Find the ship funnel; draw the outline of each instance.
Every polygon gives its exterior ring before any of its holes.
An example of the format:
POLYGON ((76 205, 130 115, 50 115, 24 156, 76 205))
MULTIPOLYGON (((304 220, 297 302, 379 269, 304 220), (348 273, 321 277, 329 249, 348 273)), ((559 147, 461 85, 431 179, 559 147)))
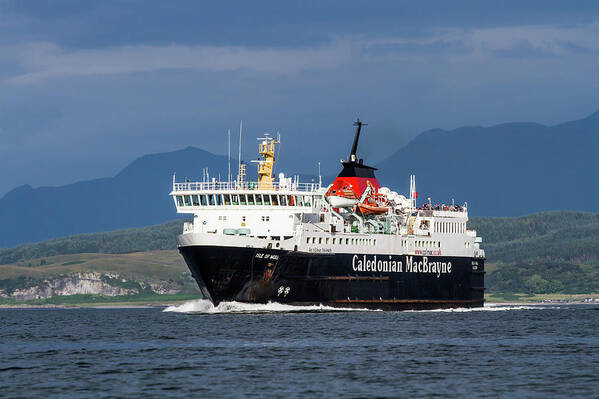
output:
POLYGON ((359 139, 362 126, 368 125, 362 122, 361 122, 359 118, 354 122, 354 126, 356 126, 356 131, 353 143, 351 150, 350 156, 349 158, 350 162, 356 162, 356 156, 359 139))

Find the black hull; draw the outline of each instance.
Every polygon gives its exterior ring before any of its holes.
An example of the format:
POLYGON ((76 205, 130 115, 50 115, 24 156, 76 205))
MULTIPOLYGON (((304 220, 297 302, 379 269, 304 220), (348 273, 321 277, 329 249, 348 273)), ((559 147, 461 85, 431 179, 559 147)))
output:
POLYGON ((265 303, 270 301, 291 304, 322 304, 336 307, 393 310, 450 308, 461 307, 479 307, 484 305, 484 260, 476 258, 436 256, 406 256, 343 254, 318 254, 268 249, 204 246, 186 246, 179 249, 204 295, 216 305, 223 301, 232 301, 265 303))

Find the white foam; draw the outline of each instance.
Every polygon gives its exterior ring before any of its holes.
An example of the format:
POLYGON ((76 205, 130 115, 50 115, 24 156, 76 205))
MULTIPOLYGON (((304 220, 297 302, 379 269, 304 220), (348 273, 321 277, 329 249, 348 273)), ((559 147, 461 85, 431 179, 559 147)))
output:
MULTIPOLYGON (((204 299, 189 301, 179 305, 170 306, 164 309, 164 312, 189 313, 214 314, 235 313, 282 313, 305 312, 336 312, 359 311, 375 311, 367 309, 339 308, 322 305, 316 305, 304 306, 283 304, 275 302, 269 302, 265 304, 253 303, 246 303, 233 301, 229 302, 221 302, 218 306, 214 306, 211 301, 204 299)), ((559 309, 559 307, 553 306, 549 306, 503 305, 485 304, 484 307, 472 308, 461 308, 422 310, 405 311, 408 312, 438 312, 451 313, 497 311, 532 310, 553 309, 559 309)))
POLYGON ((166 307, 163 312, 192 313, 217 314, 224 313, 280 313, 303 312, 329 312, 358 311, 368 311, 368 309, 337 308, 323 305, 300 306, 283 304, 275 302, 269 302, 265 304, 249 303, 235 302, 237 301, 227 302, 221 302, 218 306, 214 306, 211 301, 204 299, 192 300, 179 305, 166 307))
POLYGON ((442 309, 422 310, 408 311, 411 312, 443 312, 450 313, 457 312, 455 313, 466 312, 483 312, 524 310, 532 310, 555 309, 559 309, 559 307, 542 305, 535 306, 517 305, 503 305, 485 304, 484 307, 470 308, 458 308, 442 309))

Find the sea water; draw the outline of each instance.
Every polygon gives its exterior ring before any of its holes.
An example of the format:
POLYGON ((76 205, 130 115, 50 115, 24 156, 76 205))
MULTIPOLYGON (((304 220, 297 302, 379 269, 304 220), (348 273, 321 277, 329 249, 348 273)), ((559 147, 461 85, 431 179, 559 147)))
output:
POLYGON ((226 302, 216 307, 201 300, 166 308, 102 309, 0 309, 0 397, 13 398, 98 398, 243 397, 262 398, 266 397, 313 398, 321 397, 490 398, 586 398, 599 397, 599 307, 594 305, 524 306, 488 306, 483 309, 409 312, 341 311, 323 306, 293 307, 280 304, 252 305, 226 302))

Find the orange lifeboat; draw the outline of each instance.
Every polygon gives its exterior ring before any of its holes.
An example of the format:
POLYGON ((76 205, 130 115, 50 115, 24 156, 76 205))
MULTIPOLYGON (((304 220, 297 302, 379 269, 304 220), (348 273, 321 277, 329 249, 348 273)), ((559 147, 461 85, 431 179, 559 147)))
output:
POLYGON ((388 207, 384 206, 373 205, 362 203, 360 203, 356 205, 360 211, 363 215, 375 215, 384 214, 384 213, 388 212, 388 207))
POLYGON ((357 207, 363 215, 377 215, 386 213, 389 209, 386 205, 386 196, 382 194, 378 193, 373 193, 366 198, 362 203, 358 203, 357 207))

